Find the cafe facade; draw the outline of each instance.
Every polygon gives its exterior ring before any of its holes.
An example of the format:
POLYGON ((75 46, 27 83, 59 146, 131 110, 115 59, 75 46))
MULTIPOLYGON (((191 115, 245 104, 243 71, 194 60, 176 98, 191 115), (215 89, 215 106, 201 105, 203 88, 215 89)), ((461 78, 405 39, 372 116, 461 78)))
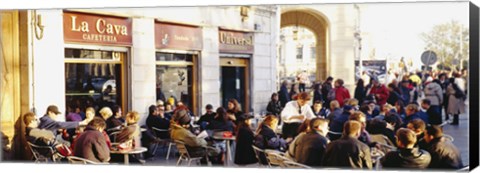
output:
MULTIPOLYGON (((148 113, 148 107, 160 100, 168 101, 170 97, 187 105, 195 115, 203 114, 205 105, 211 104, 215 107, 225 106, 228 99, 235 98, 240 102, 243 111, 258 113, 265 110, 271 94, 276 91, 275 81, 276 73, 276 44, 279 21, 276 7, 231 6, 233 7, 180 7, 104 9, 69 9, 10 11, 1 13, 11 15, 12 33, 11 38, 18 38, 18 47, 12 48, 18 72, 11 89, 12 100, 11 109, 2 109, 2 132, 12 140, 14 129, 14 125, 20 115, 33 110, 38 117, 43 116, 48 105, 57 105, 64 115, 78 107, 95 106, 99 108, 105 106, 120 105, 124 114, 128 111, 138 111, 141 115, 140 124, 144 124, 148 113)), ((59 116, 60 121, 64 121, 65 116, 59 116)))

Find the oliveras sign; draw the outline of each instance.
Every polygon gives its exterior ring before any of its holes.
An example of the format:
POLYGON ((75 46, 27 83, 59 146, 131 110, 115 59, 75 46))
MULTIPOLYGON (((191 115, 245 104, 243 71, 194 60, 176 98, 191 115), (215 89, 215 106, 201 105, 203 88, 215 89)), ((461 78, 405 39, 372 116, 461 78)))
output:
POLYGON ((64 38, 65 42, 95 43, 102 44, 127 45, 131 45, 132 43, 131 28, 132 24, 131 19, 127 18, 114 17, 110 16, 97 15, 81 13, 67 12, 63 12, 64 30, 64 38))

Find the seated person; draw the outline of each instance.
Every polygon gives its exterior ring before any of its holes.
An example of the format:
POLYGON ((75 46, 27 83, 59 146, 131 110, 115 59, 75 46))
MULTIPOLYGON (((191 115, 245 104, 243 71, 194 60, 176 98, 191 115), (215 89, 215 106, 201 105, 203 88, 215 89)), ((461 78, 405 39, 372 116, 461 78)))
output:
POLYGON ((100 118, 94 118, 87 126, 82 134, 78 138, 75 145, 77 146, 74 151, 74 156, 84 158, 92 161, 101 163, 104 162, 108 162, 110 159, 110 150, 108 146, 104 136, 103 137, 102 131, 105 129, 106 125, 104 120, 100 118))
POLYGON ((267 114, 264 120, 259 125, 256 131, 255 142, 254 142, 256 146, 262 149, 271 149, 275 150, 284 151, 287 149, 287 143, 284 139, 279 137, 275 132, 274 129, 276 129, 278 124, 278 119, 275 115, 271 114, 267 114))
POLYGON ((355 111, 354 113, 349 116, 349 120, 354 120, 360 122, 362 125, 361 132, 361 136, 360 134, 359 140, 368 145, 372 147, 373 146, 376 144, 372 142, 370 138, 370 135, 366 129, 366 115, 359 111, 355 111))
POLYGON ((207 128, 205 127, 212 122, 215 117, 215 113, 216 114, 213 110, 213 106, 211 104, 207 104, 206 107, 206 113, 202 116, 200 118, 198 122, 196 123, 201 126, 199 127, 203 130, 207 128))
POLYGON ((317 100, 312 107, 313 113, 314 113, 316 117, 324 118, 324 120, 327 116, 327 109, 323 107, 323 102, 321 100, 317 100))
POLYGON ((407 128, 411 130, 415 133, 417 138, 416 142, 415 147, 420 147, 418 148, 426 150, 426 144, 424 140, 424 132, 426 128, 426 124, 420 119, 415 119, 408 122, 407 127, 407 128))
MULTIPOLYGON (((80 126, 76 128, 75 135, 74 134, 73 139, 70 147, 72 150, 73 151, 74 149, 76 140, 78 140, 79 135, 83 133, 86 127, 84 126, 80 126)), ((93 119, 95 116, 95 109, 92 107, 88 107, 86 110, 85 117, 86 115, 86 119, 93 119)), ((102 131, 102 133, 104 136, 107 143, 107 145, 110 149, 111 145, 111 142, 108 136, 105 131, 102 131)))
POLYGON ((122 128, 118 134, 116 136, 116 140, 115 142, 119 143, 119 148, 122 149, 127 149, 139 147, 141 146, 140 133, 140 128, 137 123, 140 118, 139 112, 133 111, 132 112, 128 112, 126 115, 126 120, 127 126, 122 128))
MULTIPOLYGON (((149 114, 146 120, 146 124, 149 129, 153 129, 151 128, 154 127, 158 129, 168 130, 170 126, 170 124, 169 120, 164 117, 164 108, 163 106, 159 106, 151 105, 149 108, 149 114)), ((156 136, 162 139, 167 139, 171 136, 169 136, 168 132, 164 133, 153 132, 158 135, 156 136)))
MULTIPOLYGON (((428 124, 428 117, 426 114, 422 114, 419 110, 419 107, 415 104, 410 104, 406 106, 405 111, 406 118, 404 119, 404 123, 405 123, 403 127, 406 127, 407 123, 415 119, 420 119, 426 124, 428 124)), ((423 134, 423 131, 422 132, 423 134)))
POLYGON ((340 107, 340 103, 339 105, 338 101, 334 100, 330 102, 329 106, 330 110, 328 111, 329 113, 327 115, 327 119, 330 121, 328 122, 332 122, 334 117, 337 117, 341 115, 343 111, 340 107))
POLYGON ((315 118, 310 121, 309 126, 310 131, 303 136, 301 140, 296 140, 297 144, 295 148, 295 160, 299 163, 314 167, 321 166, 322 158, 329 140, 326 136, 328 132, 328 121, 324 119, 315 118))
POLYGON ((225 109, 221 107, 220 107, 216 110, 216 114, 214 119, 207 127, 207 129, 217 131, 229 131, 233 133, 234 131, 234 125, 232 121, 229 121, 229 118, 225 109))
POLYGON ((443 133, 441 128, 437 126, 428 126, 424 132, 424 138, 427 144, 427 150, 431 155, 431 161, 428 167, 435 169, 459 169, 463 167, 462 158, 461 160, 461 155, 457 147, 447 138, 443 137, 443 133))
MULTIPOLYGON (((345 105, 343 108, 343 112, 338 116, 333 117, 332 121, 330 121, 329 125, 330 131, 338 133, 342 133, 343 128, 344 124, 354 112, 353 107, 349 105, 345 105)), ((334 140, 335 140, 341 137, 341 135, 338 135, 330 133, 329 135, 329 139, 334 140)))
MULTIPOLYGON (((383 121, 385 120, 376 119, 374 118, 368 122, 367 129, 370 135, 370 140, 377 143, 390 146, 395 146, 391 140, 389 138, 394 139, 393 133, 392 136, 388 137, 385 135, 390 135, 389 129, 387 129, 387 122, 383 121)), ((385 153, 389 151, 385 148, 381 150, 385 153)))
POLYGON ((354 120, 350 120, 345 122, 343 126, 343 133, 342 137, 329 143, 326 148, 322 161, 322 166, 327 167, 336 167, 361 168, 372 169, 372 163, 370 149, 367 145, 362 142, 358 140, 361 134, 362 126, 360 122, 354 120))
POLYGON ((106 127, 107 133, 110 133, 116 131, 118 131, 113 129, 117 129, 119 130, 123 123, 118 119, 113 116, 112 117, 113 113, 112 110, 108 107, 103 107, 99 112, 102 118, 104 119, 107 126, 106 127))
POLYGON ((74 129, 82 125, 87 125, 87 123, 92 119, 86 119, 82 121, 78 122, 62 122, 56 121, 57 117, 61 112, 59 111, 57 106, 53 105, 49 105, 47 109, 46 114, 42 117, 40 119, 40 123, 37 128, 49 130, 56 136, 58 132, 59 129, 74 129))
POLYGON ((415 134, 412 130, 404 128, 400 128, 396 133, 397 139, 397 144, 398 148, 396 151, 392 151, 386 154, 380 161, 384 168, 400 168, 419 169, 423 169, 427 168, 430 163, 431 159, 430 155, 427 151, 419 149, 415 145, 417 138, 415 134))
POLYGON ((171 123, 171 139, 175 141, 179 141, 184 143, 187 148, 189 153, 191 157, 195 157, 206 156, 210 156, 219 157, 217 156, 222 153, 217 149, 212 148, 207 146, 207 141, 203 138, 199 138, 192 133, 189 129, 191 118, 188 114, 188 110, 182 109, 177 109, 174 113, 171 123))
POLYGON ((38 126, 38 121, 36 118, 35 114, 31 112, 27 112, 27 113, 23 115, 23 120, 26 126, 26 140, 31 143, 36 145, 43 146, 53 146, 53 145, 55 141, 55 136, 52 131, 44 129, 39 129, 38 126))
POLYGON ((246 165, 251 164, 259 162, 258 161, 255 155, 254 151, 252 147, 254 138, 254 134, 250 126, 251 126, 251 120, 254 116, 247 114, 245 114, 238 118, 239 123, 237 131, 236 142, 237 145, 235 149, 235 154, 234 163, 238 165, 246 165))

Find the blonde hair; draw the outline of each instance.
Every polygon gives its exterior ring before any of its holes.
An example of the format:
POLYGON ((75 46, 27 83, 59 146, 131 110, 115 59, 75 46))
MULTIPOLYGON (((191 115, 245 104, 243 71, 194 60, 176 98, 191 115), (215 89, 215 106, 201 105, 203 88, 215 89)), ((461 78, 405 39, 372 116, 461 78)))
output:
POLYGON ((126 120, 127 122, 130 121, 129 123, 137 123, 140 118, 140 114, 139 113, 135 111, 130 111, 132 112, 128 112, 126 115, 126 120))
POLYGON ((112 116, 113 114, 112 110, 108 107, 103 107, 99 112, 104 120, 106 120, 112 116))

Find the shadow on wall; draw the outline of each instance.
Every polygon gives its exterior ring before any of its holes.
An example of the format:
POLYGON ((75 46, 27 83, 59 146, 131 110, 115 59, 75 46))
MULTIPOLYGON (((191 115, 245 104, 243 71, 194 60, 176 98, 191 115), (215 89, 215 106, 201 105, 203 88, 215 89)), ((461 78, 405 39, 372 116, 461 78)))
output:
POLYGON ((26 126, 24 122, 23 121, 23 115, 22 115, 16 120, 15 125, 15 130, 14 135, 9 153, 10 158, 4 160, 19 161, 32 160, 32 154, 29 148, 28 147, 26 140, 26 126))

